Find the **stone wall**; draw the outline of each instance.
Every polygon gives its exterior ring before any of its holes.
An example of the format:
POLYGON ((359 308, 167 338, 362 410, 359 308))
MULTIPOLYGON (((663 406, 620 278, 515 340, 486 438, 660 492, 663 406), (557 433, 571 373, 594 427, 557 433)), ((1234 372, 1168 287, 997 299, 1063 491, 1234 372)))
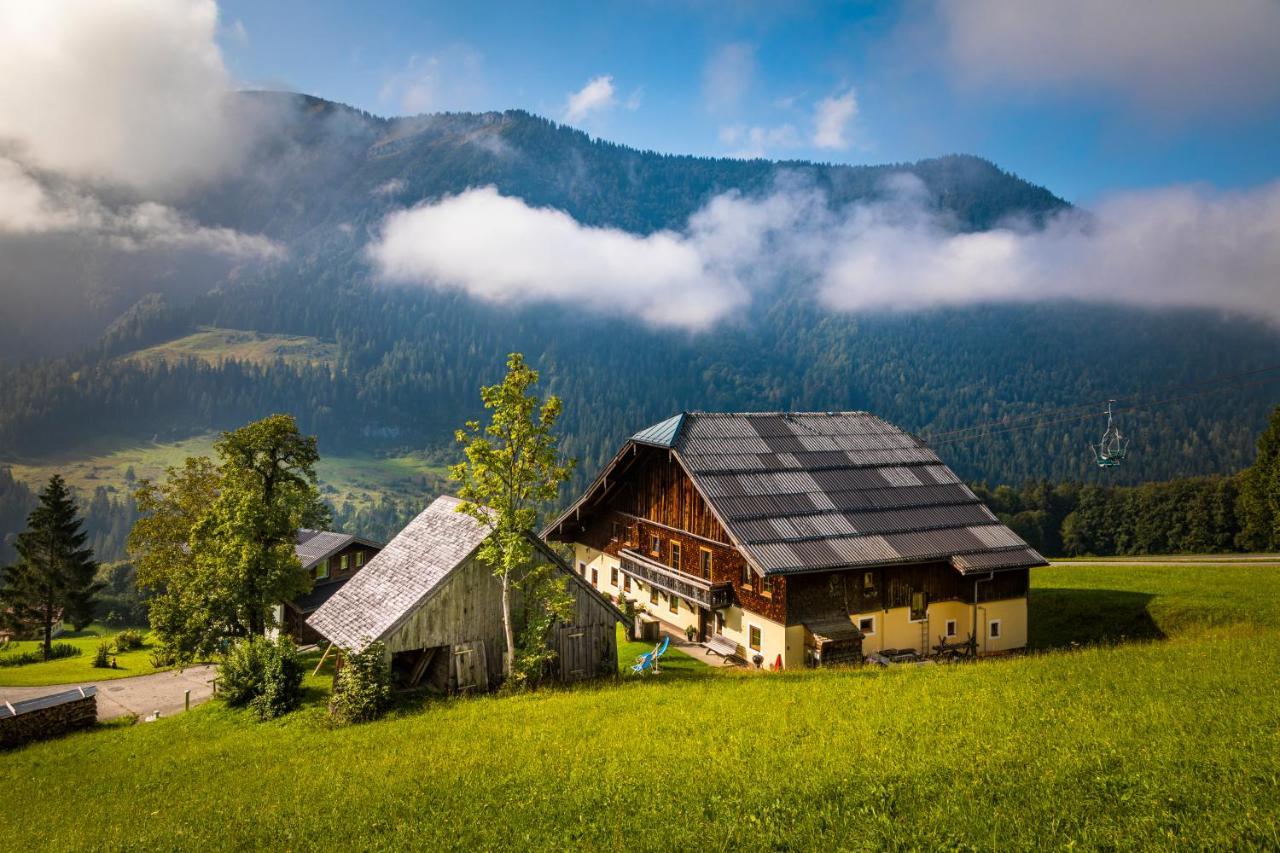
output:
POLYGON ((88 687, 11 704, 0 704, 0 748, 10 748, 34 741, 57 736, 73 730, 93 726, 97 721, 96 688, 88 687))

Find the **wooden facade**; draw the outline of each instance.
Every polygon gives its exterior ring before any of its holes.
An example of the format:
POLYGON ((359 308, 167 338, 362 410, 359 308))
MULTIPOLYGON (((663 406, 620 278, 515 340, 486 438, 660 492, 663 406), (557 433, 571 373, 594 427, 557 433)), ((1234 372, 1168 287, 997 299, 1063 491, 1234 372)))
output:
POLYGON ((691 628, 706 641, 737 619, 734 637, 743 658, 761 657, 764 665, 852 663, 861 660, 863 652, 886 650, 890 637, 897 650, 909 648, 926 655, 939 638, 962 637, 978 629, 979 607, 1013 626, 1018 607, 986 607, 995 603, 1021 602, 1024 620, 1029 569, 1016 568, 974 577, 965 575, 948 561, 905 562, 901 564, 815 569, 765 575, 752 567, 673 452, 665 448, 633 444, 625 448, 586 499, 560 521, 556 538, 576 544, 579 575, 598 588, 629 599, 662 621, 695 610, 696 622, 684 615, 672 629, 691 628), (860 622, 878 636, 864 645, 860 622))
POLYGON ((285 603, 280 619, 280 630, 289 636, 299 645, 317 644, 323 642, 323 637, 306 623, 306 618, 343 585, 374 558, 380 549, 367 541, 357 539, 306 569, 312 581, 312 590, 285 603))

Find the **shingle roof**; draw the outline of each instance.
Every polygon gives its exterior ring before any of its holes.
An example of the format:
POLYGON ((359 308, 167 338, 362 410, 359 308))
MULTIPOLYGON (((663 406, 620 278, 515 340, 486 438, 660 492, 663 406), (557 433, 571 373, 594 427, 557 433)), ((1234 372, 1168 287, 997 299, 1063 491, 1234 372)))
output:
POLYGON ((487 530, 473 518, 454 511, 460 500, 450 497, 440 497, 415 518, 368 563, 307 619, 307 623, 326 638, 343 648, 358 649, 370 641, 383 639, 426 600, 449 574, 477 549, 487 535, 487 530))
POLYGON ((1043 565, 1043 558, 1003 525, 930 449, 914 437, 866 412, 802 413, 693 413, 673 417, 637 434, 631 441, 670 447, 746 559, 765 574, 786 574, 832 568, 949 560, 962 574, 1043 565))
POLYGON ((304 528, 298 531, 295 548, 296 553, 304 569, 309 569, 321 560, 355 540, 353 535, 329 531, 319 531, 304 528))

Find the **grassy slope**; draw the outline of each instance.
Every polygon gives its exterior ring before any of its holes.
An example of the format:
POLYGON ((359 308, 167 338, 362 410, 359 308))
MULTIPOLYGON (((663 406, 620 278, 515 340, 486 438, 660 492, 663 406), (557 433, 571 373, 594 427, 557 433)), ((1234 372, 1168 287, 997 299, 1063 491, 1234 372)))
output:
MULTIPOLYGON (((25 481, 34 489, 42 487, 53 473, 59 473, 82 494, 91 495, 96 487, 103 486, 119 497, 127 493, 126 473, 132 466, 136 479, 161 477, 166 467, 180 465, 187 456, 213 455, 213 435, 206 435, 168 443, 140 443, 105 439, 91 446, 81 447, 43 459, 0 460, 0 464, 10 467, 15 478, 25 481)), ((389 457, 361 454, 348 456, 324 456, 317 470, 325 498, 338 507, 348 500, 356 507, 375 505, 383 494, 398 497, 420 497, 424 504, 434 491, 443 487, 447 472, 444 467, 430 464, 417 455, 389 457)))
POLYGON ((322 342, 313 337, 264 333, 248 331, 206 327, 190 335, 129 354, 126 359, 143 363, 172 362, 196 359, 215 365, 227 360, 270 365, 279 359, 290 364, 336 364, 337 345, 322 342))
MULTIPOLYGON (((101 640, 115 635, 120 629, 94 624, 79 632, 68 630, 54 641, 69 643, 81 648, 81 656, 13 667, 0 667, 0 686, 33 686, 100 681, 149 674, 160 670, 150 663, 151 646, 148 637, 142 648, 116 655, 118 669, 101 669, 92 667, 94 655, 101 640)), ((36 649, 42 644, 36 641, 17 641, 4 646, 0 655, 4 655, 36 649)), ((144 627, 139 629, 147 634, 149 629, 144 627)))
MULTIPOLYGON (((0 790, 31 790, 54 783, 74 766, 76 782, 55 798, 25 798, 22 814, 0 809, 0 838, 22 837, 24 827, 40 826, 40 846, 79 847, 89 838, 103 847, 237 846, 403 848, 410 847, 789 848, 1135 846, 1276 846, 1280 777, 1280 593, 1276 569, 1176 567, 1131 575, 1110 567, 1053 568, 1036 573, 1033 619, 1064 603, 1039 594, 1041 590, 1101 590, 1148 595, 1152 620, 1170 639, 1026 656, 965 666, 765 674, 705 671, 709 677, 625 679, 615 684, 524 697, 439 701, 366 726, 334 731, 325 720, 319 679, 310 706, 281 721, 261 724, 216 705, 151 725, 100 730, 18 750, 0 762, 0 790), (1219 581, 1250 587, 1249 597, 1225 599, 1215 591, 1219 581), (1185 617, 1200 607, 1210 614, 1206 625, 1185 617)), ((1097 600, 1092 592, 1069 606, 1097 600)))

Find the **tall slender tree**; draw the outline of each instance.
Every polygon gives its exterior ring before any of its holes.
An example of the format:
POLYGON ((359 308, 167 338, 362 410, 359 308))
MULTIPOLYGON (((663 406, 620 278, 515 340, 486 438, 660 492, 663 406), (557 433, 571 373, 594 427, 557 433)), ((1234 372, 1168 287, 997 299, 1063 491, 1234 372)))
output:
POLYGON ((527 366, 521 353, 508 355, 506 376, 500 384, 481 388, 481 399, 491 414, 487 426, 472 420, 456 433, 456 440, 465 446, 465 461, 451 467, 451 476, 460 483, 458 511, 469 515, 491 531, 477 553, 501 582, 501 600, 506 646, 503 659, 504 674, 509 678, 516 668, 517 646, 512 610, 512 590, 521 584, 527 609, 540 606, 528 598, 541 596, 547 606, 540 609, 556 608, 555 592, 537 570, 530 535, 534 533, 542 510, 555 501, 575 462, 561 457, 554 429, 563 411, 560 399, 552 394, 543 402, 532 390, 540 378, 537 371, 527 366))
POLYGON ((87 539, 74 499, 61 476, 54 474, 39 496, 37 506, 29 516, 26 530, 18 536, 15 545, 19 561, 4 572, 4 582, 0 592, 0 607, 14 624, 26 626, 35 623, 41 625, 44 657, 49 660, 52 645, 53 625, 59 613, 78 630, 89 624, 94 617, 95 595, 102 586, 94 581, 97 569, 92 550, 85 545, 87 539))

